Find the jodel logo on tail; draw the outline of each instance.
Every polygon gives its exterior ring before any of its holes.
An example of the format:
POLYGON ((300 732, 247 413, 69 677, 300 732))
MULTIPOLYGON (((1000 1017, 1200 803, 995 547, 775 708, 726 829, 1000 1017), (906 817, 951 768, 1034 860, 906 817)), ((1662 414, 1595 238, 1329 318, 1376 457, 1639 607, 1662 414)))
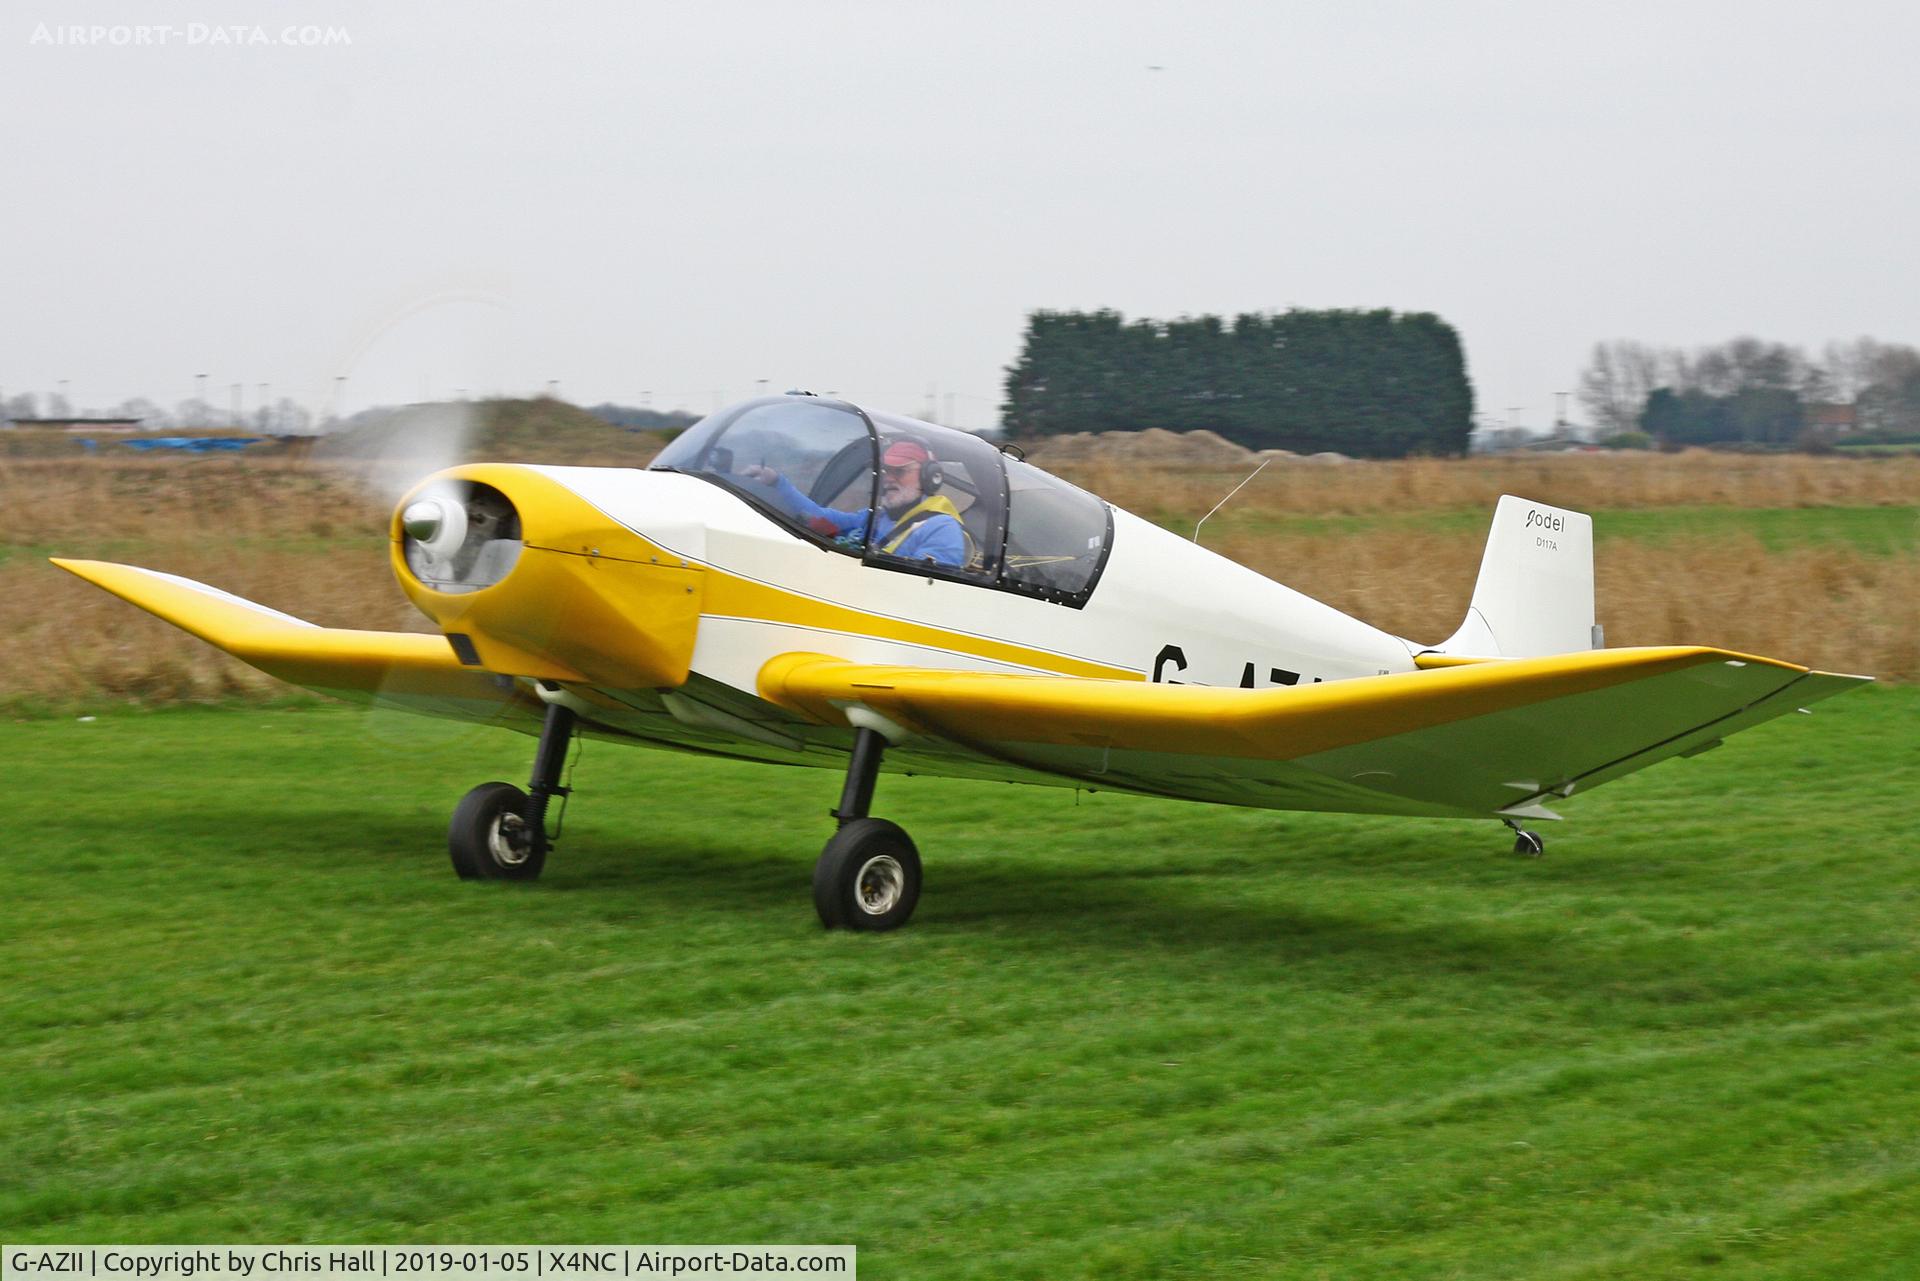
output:
POLYGON ((1538 528, 1554 532, 1563 532, 1565 528, 1565 518, 1562 514, 1542 512, 1531 508, 1526 515, 1525 528, 1538 528))

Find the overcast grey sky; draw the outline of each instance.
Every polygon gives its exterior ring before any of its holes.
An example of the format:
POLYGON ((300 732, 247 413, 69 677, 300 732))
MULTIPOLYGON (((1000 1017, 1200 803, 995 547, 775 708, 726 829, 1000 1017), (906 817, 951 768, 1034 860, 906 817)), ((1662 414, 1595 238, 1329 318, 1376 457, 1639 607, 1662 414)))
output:
POLYGON ((987 426, 1029 309, 1110 307, 1155 317, 1304 306, 1434 310, 1460 329, 1481 411, 1541 424, 1600 338, 1694 345, 1746 333, 1808 345, 1861 335, 1920 342, 1919 8, 1909 3, 1487 4, 606 3, 444 5, 13 0, 0 20, 0 386, 8 395, 69 380, 76 403, 101 409, 136 393, 174 404, 204 371, 222 404, 233 381, 322 407, 343 373, 350 405, 559 384, 567 398, 707 409, 768 379, 920 413, 933 390, 964 426, 987 426), (344 31, 347 44, 276 43, 301 24, 344 31), (243 24, 247 43, 217 38, 222 24, 243 24))

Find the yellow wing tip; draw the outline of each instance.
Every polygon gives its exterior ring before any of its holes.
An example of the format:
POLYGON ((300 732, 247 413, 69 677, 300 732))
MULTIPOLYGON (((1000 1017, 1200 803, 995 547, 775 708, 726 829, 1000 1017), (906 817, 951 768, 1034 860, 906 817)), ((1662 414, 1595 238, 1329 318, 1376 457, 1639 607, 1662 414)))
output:
POLYGON ((137 568, 106 561, 66 557, 48 557, 49 564, 89 582, 100 584, 103 577, 115 570, 128 571, 137 568))
POLYGON ((140 599, 155 581, 151 572, 138 567, 108 561, 62 557, 48 557, 49 563, 87 582, 144 608, 149 608, 145 599, 140 599))

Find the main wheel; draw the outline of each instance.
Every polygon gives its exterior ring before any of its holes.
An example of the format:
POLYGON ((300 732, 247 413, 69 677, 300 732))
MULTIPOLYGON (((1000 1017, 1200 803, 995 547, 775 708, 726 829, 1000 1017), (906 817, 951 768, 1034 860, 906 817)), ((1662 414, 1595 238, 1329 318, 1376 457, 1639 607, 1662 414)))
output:
POLYGON ((916 907, 922 884, 922 865, 916 848, 902 828, 884 819, 861 818, 847 823, 828 841, 816 865, 813 882, 816 909, 824 926, 867 931, 889 931, 906 923, 916 907))
POLYGON ((1513 848, 1516 855, 1529 858, 1538 858, 1544 854, 1544 842, 1542 837, 1532 831, 1516 828, 1516 840, 1513 848))
POLYGON ((462 879, 493 879, 532 880, 540 876, 547 852, 524 817, 528 797, 519 788, 504 782, 488 782, 471 790, 458 802, 449 827, 449 854, 455 870, 462 879))

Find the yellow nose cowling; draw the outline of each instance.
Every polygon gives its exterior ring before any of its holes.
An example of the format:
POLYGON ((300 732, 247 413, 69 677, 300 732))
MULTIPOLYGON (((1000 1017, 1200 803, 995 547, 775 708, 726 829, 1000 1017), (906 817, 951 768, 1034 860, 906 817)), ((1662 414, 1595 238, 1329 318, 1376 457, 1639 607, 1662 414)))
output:
POLYGON ((509 464, 472 464, 437 473, 400 501, 390 525, 390 560, 403 590, 473 664, 503 675, 587 683, 621 689, 674 688, 687 680, 701 609, 704 573, 603 513, 561 483, 533 469, 509 464), (503 577, 489 585, 455 593, 422 583, 409 565, 403 515, 425 493, 462 493, 469 485, 485 485, 505 496, 519 518, 521 548, 503 577))

